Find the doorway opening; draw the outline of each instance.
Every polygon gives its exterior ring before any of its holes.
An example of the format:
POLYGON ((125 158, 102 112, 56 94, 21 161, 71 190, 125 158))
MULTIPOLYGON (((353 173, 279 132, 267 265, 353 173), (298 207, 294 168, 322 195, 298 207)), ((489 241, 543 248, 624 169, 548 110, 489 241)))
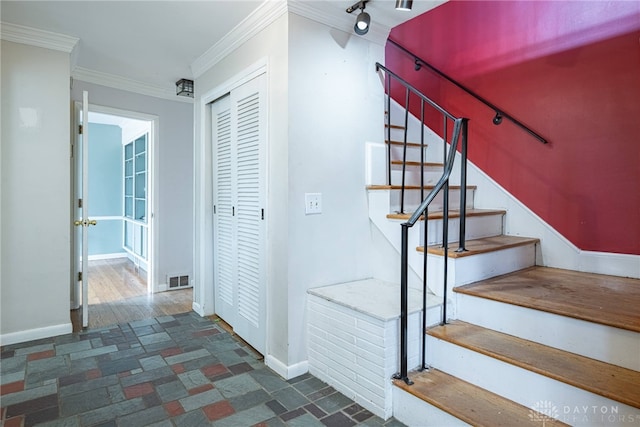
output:
MULTIPOLYGON (((88 199, 76 204, 74 210, 81 210, 85 208, 93 226, 87 228, 87 257, 82 280, 87 281, 87 309, 90 314, 84 323, 85 327, 93 328, 128 322, 190 310, 183 308, 192 301, 190 289, 185 295, 156 296, 154 250, 154 203, 155 199, 154 170, 154 140, 157 133, 157 117, 106 107, 89 105, 87 127, 84 134, 88 142, 88 155, 79 166, 76 160, 74 167, 74 188, 82 188, 82 175, 79 171, 87 167, 88 199)), ((72 285, 72 309, 80 307, 82 288, 72 285)), ((72 321, 75 330, 82 329, 83 323, 80 318, 81 310, 73 310, 72 321)), ((76 266, 83 263, 81 252, 77 247, 73 250, 76 266)), ((82 159, 82 144, 76 144, 76 159, 82 159)), ((84 122, 80 113, 75 115, 80 124, 84 122)), ((74 239, 76 246, 83 244, 80 239, 74 239)), ((76 218, 83 216, 76 211, 76 218)))

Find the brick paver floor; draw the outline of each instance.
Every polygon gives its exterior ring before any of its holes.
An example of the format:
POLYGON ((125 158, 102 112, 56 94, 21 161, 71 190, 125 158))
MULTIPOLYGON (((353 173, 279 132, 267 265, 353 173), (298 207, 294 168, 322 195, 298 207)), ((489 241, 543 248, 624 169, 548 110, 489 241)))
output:
POLYGON ((385 422, 318 379, 308 374, 286 381, 265 366, 259 355, 229 334, 215 322, 191 313, 139 321, 117 326, 2 347, 0 357, 0 425, 7 427, 22 426, 73 427, 142 426, 169 427, 234 426, 403 426, 393 418, 385 422))

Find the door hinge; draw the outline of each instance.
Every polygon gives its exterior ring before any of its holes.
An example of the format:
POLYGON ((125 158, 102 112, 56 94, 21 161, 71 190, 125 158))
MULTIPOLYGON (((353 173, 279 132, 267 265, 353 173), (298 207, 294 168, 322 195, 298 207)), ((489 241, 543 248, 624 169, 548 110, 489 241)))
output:
POLYGON ((264 208, 262 208, 261 211, 261 219, 264 220, 264 208))
POLYGON ((82 199, 78 199, 78 208, 82 208, 83 207, 83 203, 82 199))
POLYGON ((235 207, 232 207, 232 216, 235 216, 235 207))
POLYGON ((82 273, 83 272, 78 272, 78 281, 82 281, 83 280, 82 273))
POLYGON ((213 208, 213 213, 216 214, 216 205, 214 205, 213 208))
POLYGON ((83 125, 79 125, 78 130, 78 132, 81 136, 83 133, 83 125))

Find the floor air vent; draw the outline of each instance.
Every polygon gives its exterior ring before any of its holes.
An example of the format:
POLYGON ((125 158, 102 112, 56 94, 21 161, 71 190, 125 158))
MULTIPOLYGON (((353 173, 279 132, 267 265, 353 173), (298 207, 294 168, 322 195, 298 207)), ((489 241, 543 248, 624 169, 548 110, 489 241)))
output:
POLYGON ((190 285, 189 276, 187 275, 183 275, 181 276, 169 276, 168 279, 169 289, 174 289, 187 287, 190 285))

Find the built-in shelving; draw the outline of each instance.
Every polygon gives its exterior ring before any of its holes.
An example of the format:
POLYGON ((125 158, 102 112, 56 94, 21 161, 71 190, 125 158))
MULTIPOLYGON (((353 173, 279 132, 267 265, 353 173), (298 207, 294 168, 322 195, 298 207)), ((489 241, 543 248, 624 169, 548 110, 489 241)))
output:
POLYGON ((131 254, 146 260, 147 256, 147 197, 146 193, 147 187, 147 156, 148 134, 147 133, 128 143, 123 146, 124 154, 123 158, 124 164, 124 237, 123 247, 131 254))

